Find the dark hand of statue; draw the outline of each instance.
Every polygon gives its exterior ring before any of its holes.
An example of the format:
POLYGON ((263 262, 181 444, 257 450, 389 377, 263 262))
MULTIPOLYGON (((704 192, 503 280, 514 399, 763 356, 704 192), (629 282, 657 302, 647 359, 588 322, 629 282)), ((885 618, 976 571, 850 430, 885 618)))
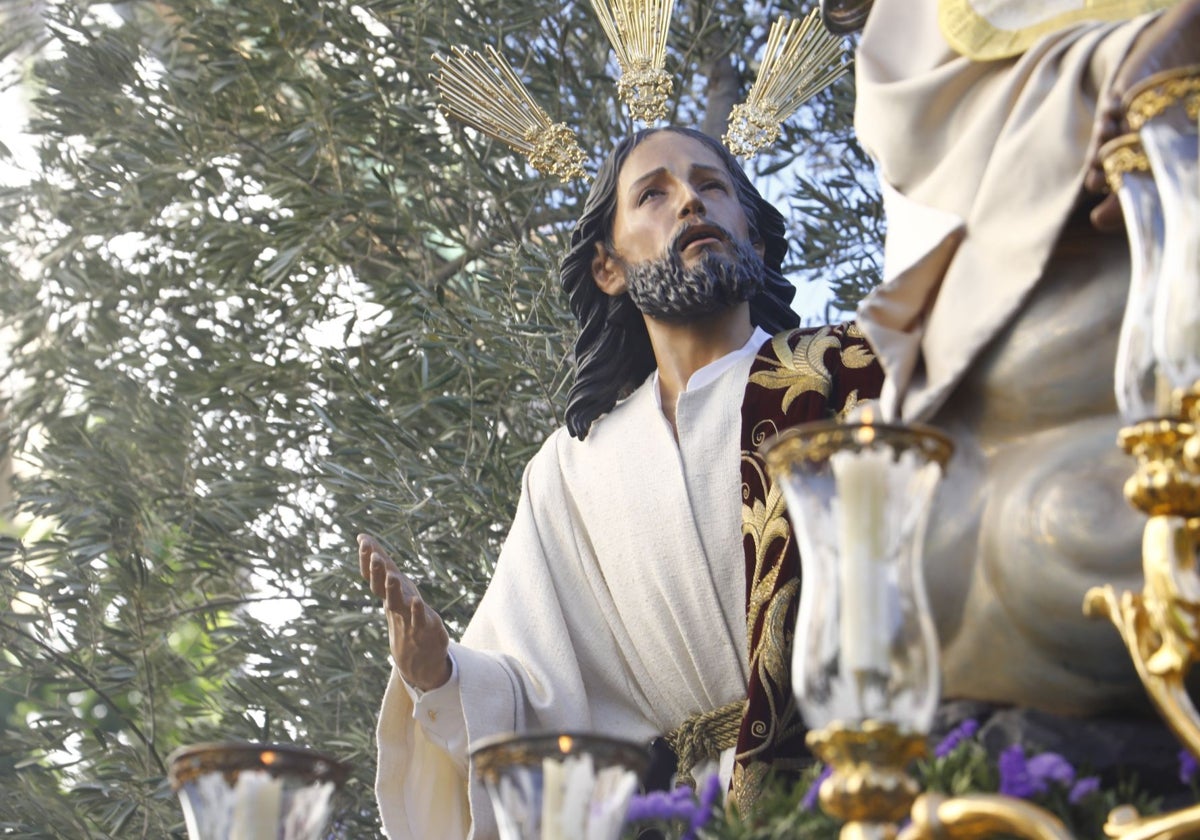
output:
POLYGON ((401 572, 376 539, 365 533, 357 537, 360 573, 369 582, 373 593, 384 600, 389 632, 390 649, 394 661, 406 681, 420 691, 429 691, 444 685, 451 676, 448 633, 438 613, 425 603, 413 581, 401 572))
MULTIPOLYGON (((1105 99, 1098 103, 1097 116, 1089 152, 1090 167, 1084 182, 1085 189, 1098 194, 1106 192, 1106 181, 1098 151, 1104 143, 1129 130, 1124 118, 1122 100, 1129 89, 1151 75, 1168 69, 1200 63, 1200 0, 1182 0, 1177 5, 1167 10, 1140 34, 1119 68, 1105 99)), ((1111 193, 1091 211, 1091 219, 1094 226, 1104 231, 1119 231, 1122 227, 1122 215, 1116 196, 1111 193)))

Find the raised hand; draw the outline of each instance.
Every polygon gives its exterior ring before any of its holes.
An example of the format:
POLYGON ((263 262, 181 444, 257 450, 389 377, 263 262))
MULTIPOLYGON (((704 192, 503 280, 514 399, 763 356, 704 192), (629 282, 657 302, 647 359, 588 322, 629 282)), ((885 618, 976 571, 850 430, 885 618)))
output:
POLYGON ((451 676, 448 633, 438 613, 425 603, 413 581, 404 575, 375 538, 367 534, 361 534, 357 537, 360 574, 369 581, 372 592, 383 600, 388 623, 390 652, 405 681, 421 691, 428 691, 444 685, 451 676))

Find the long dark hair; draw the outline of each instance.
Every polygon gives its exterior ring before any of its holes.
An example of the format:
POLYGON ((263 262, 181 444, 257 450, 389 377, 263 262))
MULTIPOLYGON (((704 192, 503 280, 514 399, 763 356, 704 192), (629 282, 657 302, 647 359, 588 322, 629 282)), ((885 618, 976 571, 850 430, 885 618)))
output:
POLYGON ((576 377, 568 396, 566 421, 569 432, 579 440, 585 438, 593 421, 613 407, 617 400, 639 386, 657 366, 642 316, 626 294, 611 298, 598 288, 592 276, 592 262, 596 255, 596 244, 610 242, 616 207, 616 191, 619 172, 630 152, 648 137, 660 131, 672 131, 700 141, 720 157, 730 175, 749 224, 751 242, 763 242, 766 271, 764 290, 750 301, 751 322, 772 334, 799 326, 800 318, 790 307, 796 288, 782 276, 781 265, 788 249, 783 215, 763 198, 745 174, 735 157, 720 143, 697 130, 675 127, 644 130, 623 139, 600 167, 572 235, 570 248, 560 264, 560 280, 581 330, 575 344, 576 377))

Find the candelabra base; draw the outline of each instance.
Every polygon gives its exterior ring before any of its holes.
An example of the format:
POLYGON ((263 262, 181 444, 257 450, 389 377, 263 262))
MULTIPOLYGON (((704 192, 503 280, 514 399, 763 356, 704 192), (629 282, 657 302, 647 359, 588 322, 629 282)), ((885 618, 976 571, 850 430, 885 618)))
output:
POLYGON ((1132 806, 1124 806, 1114 809, 1110 814, 1104 828, 1106 837, 1122 840, 1179 840, 1196 837, 1200 830, 1200 804, 1187 808, 1166 814, 1141 817, 1132 806))
POLYGON ((1196 435, 1197 425, 1191 420, 1161 418, 1144 421, 1122 429, 1117 440, 1122 449, 1136 459, 1136 470, 1123 487, 1126 497, 1133 506, 1149 516, 1176 515, 1186 519, 1200 516, 1200 476, 1197 469, 1200 456, 1200 439, 1196 435))
POLYGON ((926 753, 926 738, 922 735, 902 731, 892 723, 866 721, 856 727, 837 723, 808 733, 807 742, 812 751, 830 766, 832 772, 819 788, 819 800, 823 811, 845 822, 840 840, 888 840, 896 836, 896 824, 906 816, 919 791, 918 783, 907 773, 908 765, 926 753))

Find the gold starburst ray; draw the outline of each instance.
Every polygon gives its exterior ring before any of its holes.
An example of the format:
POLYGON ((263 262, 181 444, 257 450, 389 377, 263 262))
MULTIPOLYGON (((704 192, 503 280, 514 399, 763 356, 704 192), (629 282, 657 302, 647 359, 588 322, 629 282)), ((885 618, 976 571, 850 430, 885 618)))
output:
POLYGON ((724 140, 733 153, 748 158, 778 139, 780 125, 807 100, 848 72, 851 65, 841 60, 844 49, 843 39, 826 31, 819 21, 819 12, 815 9, 802 20, 777 19, 773 24, 758 74, 745 103, 735 106, 731 113, 729 128, 724 140))
POLYGON ((451 56, 432 55, 441 72, 433 78, 442 100, 440 110, 447 116, 458 120, 522 153, 540 173, 557 175, 563 181, 587 177, 581 165, 586 158, 578 143, 575 133, 564 124, 552 122, 545 110, 536 103, 515 73, 495 48, 488 44, 485 55, 459 47, 451 47, 451 56))
POLYGON ((590 0, 600 23, 613 48, 622 72, 618 85, 618 95, 629 107, 634 118, 647 123, 660 119, 666 114, 666 103, 672 91, 672 81, 665 71, 666 43, 675 0, 590 0))

